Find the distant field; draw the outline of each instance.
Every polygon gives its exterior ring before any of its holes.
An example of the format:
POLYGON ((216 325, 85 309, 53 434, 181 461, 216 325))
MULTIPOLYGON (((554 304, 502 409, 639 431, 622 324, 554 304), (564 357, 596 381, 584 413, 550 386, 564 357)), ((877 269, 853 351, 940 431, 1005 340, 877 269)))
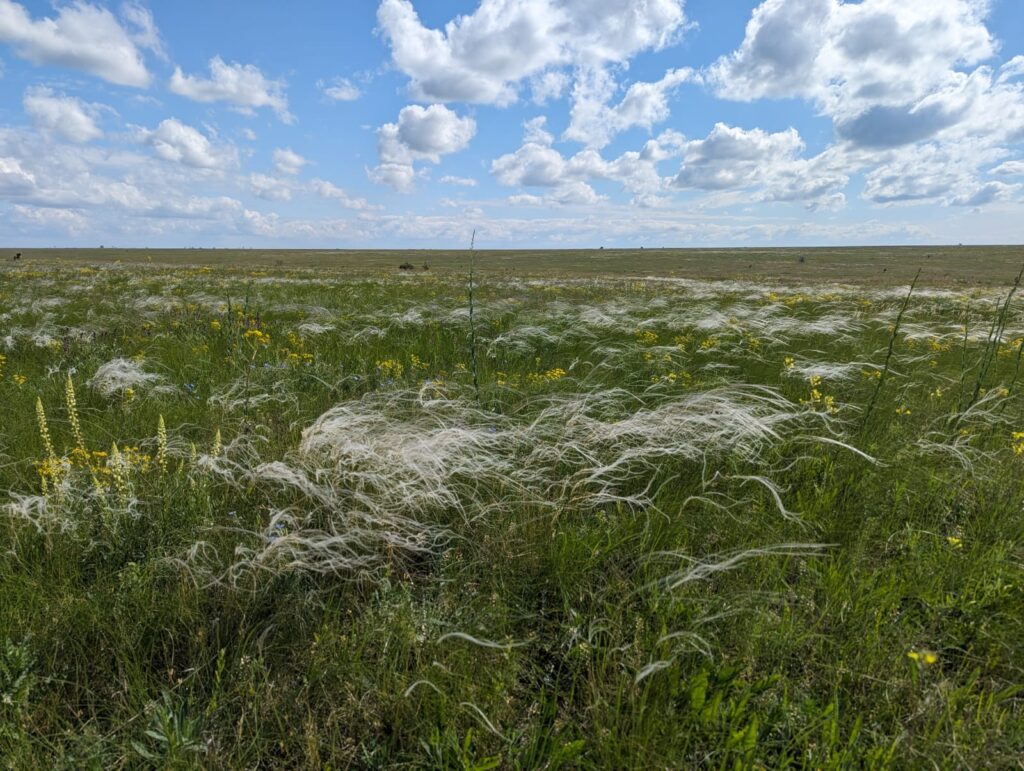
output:
MULTIPOLYGON (((1024 263, 1024 246, 887 247, 852 248, 712 249, 477 250, 477 268, 485 273, 520 275, 652 275, 715 279, 741 278, 795 282, 824 280, 886 285, 907 281, 921 268, 923 283, 934 285, 996 285, 1009 283, 1024 263)), ((25 259, 50 264, 108 263, 113 262, 224 266, 305 267, 374 270, 393 270, 406 261, 420 267, 425 263, 434 271, 464 270, 468 260, 468 251, 412 250, 295 250, 237 249, 130 250, 110 249, 22 249, 25 259)), ((12 248, 0 252, 9 256, 18 251, 12 248)))
POLYGON ((956 249, 580 252, 480 252, 471 308, 464 252, 36 251, 0 266, 0 765, 12 768, 420 768, 427 769, 814 768, 1013 768, 1024 754, 1024 298, 1009 291, 1023 259, 1019 249, 956 249), (431 270, 399 273, 404 260, 431 270))

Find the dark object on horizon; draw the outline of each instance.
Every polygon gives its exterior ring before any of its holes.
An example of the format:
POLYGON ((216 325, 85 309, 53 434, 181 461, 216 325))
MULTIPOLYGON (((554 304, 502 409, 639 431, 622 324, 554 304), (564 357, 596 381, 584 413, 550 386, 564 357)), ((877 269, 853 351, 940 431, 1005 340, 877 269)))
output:
POLYGON ((408 262, 400 264, 399 269, 405 271, 414 270, 415 266, 408 262))
POLYGON ((600 250, 604 250, 604 246, 600 246, 599 249, 600 250))
POLYGON ((21 252, 19 252, 14 255, 13 260, 17 261, 20 260, 22 255, 21 252))
POLYGON ((425 263, 424 263, 422 267, 422 270, 427 271, 429 270, 429 264, 425 263))
POLYGON ((804 263, 806 262, 806 256, 802 255, 799 258, 799 263, 803 264, 804 263))
POLYGON ((884 268, 883 269, 883 273, 887 272, 887 267, 886 267, 884 268))

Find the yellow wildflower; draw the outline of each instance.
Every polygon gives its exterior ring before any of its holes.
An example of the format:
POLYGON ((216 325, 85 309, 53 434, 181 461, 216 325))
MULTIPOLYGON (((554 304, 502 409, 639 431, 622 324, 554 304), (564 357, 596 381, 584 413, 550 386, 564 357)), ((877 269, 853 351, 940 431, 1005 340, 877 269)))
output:
POLYGON ((930 650, 924 649, 919 651, 912 650, 907 653, 908 658, 914 661, 920 665, 928 666, 937 663, 938 659, 938 654, 930 650))

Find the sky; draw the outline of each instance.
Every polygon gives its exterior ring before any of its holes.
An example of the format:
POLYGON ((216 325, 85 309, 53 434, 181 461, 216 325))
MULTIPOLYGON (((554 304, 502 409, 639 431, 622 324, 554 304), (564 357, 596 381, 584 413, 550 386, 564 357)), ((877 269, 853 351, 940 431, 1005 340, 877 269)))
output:
POLYGON ((466 248, 473 228, 481 248, 674 247, 936 243, 1024 243, 1024 2, 1013 0, 314 0, 285 4, 267 0, 0 2, 0 244, 15 246, 334 248, 466 248))

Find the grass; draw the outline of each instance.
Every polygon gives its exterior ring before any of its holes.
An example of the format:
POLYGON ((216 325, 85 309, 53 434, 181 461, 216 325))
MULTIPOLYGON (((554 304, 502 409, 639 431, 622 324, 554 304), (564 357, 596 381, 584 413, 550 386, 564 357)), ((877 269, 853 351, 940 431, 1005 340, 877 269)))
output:
MULTIPOLYGON (((842 257, 811 254, 798 281, 766 268, 738 280, 749 254, 729 254, 716 264, 719 280, 683 278, 695 256, 658 256, 634 274, 578 254, 517 274, 478 251, 473 293, 479 396, 474 388, 466 278, 455 255, 427 257, 432 270, 400 275, 394 254, 356 269, 324 256, 319 264, 232 264, 221 254, 95 256, 32 253, 0 274, 0 550, 0 759, 10 768, 288 768, 1013 767, 1024 750, 1024 516, 1024 409, 1016 387, 1024 321, 1008 251, 977 269, 978 283, 960 283, 936 262, 875 271, 899 261, 883 252, 855 259, 847 283, 836 283, 842 257)), ((790 259, 775 252, 762 267, 790 259)))

